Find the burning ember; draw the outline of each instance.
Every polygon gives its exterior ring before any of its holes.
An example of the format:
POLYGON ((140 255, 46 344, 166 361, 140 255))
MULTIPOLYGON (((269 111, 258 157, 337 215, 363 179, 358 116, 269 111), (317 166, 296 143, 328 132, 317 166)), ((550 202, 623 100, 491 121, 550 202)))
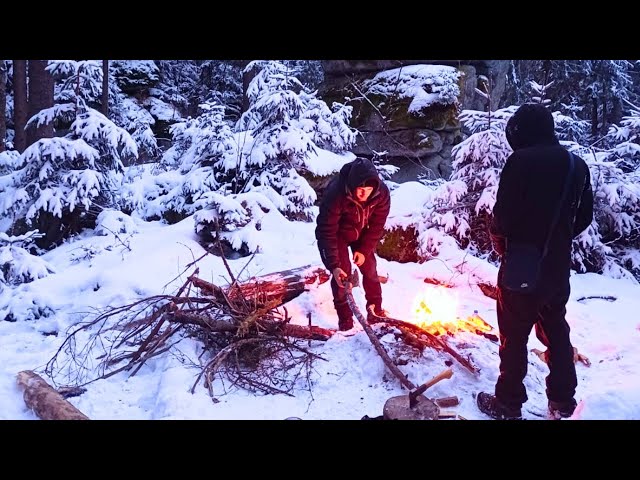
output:
POLYGON ((413 314, 412 322, 434 335, 449 334, 454 334, 460 331, 466 331, 481 334, 492 331, 492 327, 475 313, 464 320, 457 315, 459 301, 455 292, 448 288, 440 286, 433 287, 427 287, 425 291, 414 299, 412 310, 413 314))

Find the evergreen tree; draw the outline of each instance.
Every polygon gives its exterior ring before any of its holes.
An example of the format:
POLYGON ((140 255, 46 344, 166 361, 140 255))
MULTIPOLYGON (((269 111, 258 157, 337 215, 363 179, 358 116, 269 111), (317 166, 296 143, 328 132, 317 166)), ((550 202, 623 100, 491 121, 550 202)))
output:
POLYGON ((313 93, 305 91, 303 86, 287 67, 280 62, 270 61, 257 61, 249 64, 246 69, 261 68, 250 84, 247 92, 251 103, 249 110, 243 114, 236 128, 251 132, 251 138, 243 145, 242 154, 243 165, 235 171, 243 183, 242 191, 261 191, 268 197, 279 196, 283 206, 280 210, 287 218, 310 220, 312 216, 311 209, 317 195, 300 174, 310 170, 307 160, 317 149, 314 139, 341 149, 346 149, 355 143, 355 134, 345 121, 349 119, 351 110, 339 104, 334 105, 334 112, 328 109, 313 93))
POLYGON ((237 189, 235 176, 226 173, 233 170, 235 163, 228 164, 236 157, 237 143, 229 126, 224 119, 224 106, 205 103, 201 105, 203 113, 196 118, 177 123, 171 126, 173 145, 165 152, 160 166, 163 171, 153 176, 152 181, 140 182, 146 189, 141 191, 138 186, 138 178, 146 177, 147 169, 143 167, 129 169, 123 189, 125 208, 129 211, 136 211, 144 218, 164 218, 170 220, 179 220, 208 205, 211 192, 220 190, 222 194, 227 194, 237 189))
POLYGON ((95 80, 101 80, 101 68, 97 62, 53 62, 47 67, 54 76, 62 78, 61 86, 57 91, 57 99, 63 102, 41 111, 30 119, 28 124, 33 123, 36 127, 43 124, 68 125, 67 134, 61 137, 40 139, 24 151, 14 166, 14 170, 0 179, 5 188, 0 193, 0 216, 6 216, 12 219, 12 233, 18 235, 23 234, 34 224, 43 235, 35 241, 40 248, 50 248, 85 227, 93 228, 95 219, 101 208, 116 205, 120 178, 123 171, 122 157, 137 156, 137 146, 127 131, 117 126, 98 111, 88 106, 84 96, 89 101, 95 101, 100 95, 100 83, 95 80))
POLYGON ((437 254, 441 231, 455 238, 462 248, 468 248, 472 254, 482 257, 487 256, 492 250, 488 229, 496 196, 501 171, 511 151, 504 133, 506 122, 518 107, 510 107, 492 112, 465 110, 458 117, 471 134, 452 149, 452 164, 453 170, 449 181, 438 184, 433 200, 432 209, 426 227, 426 233, 422 240, 428 247, 428 253, 437 254))

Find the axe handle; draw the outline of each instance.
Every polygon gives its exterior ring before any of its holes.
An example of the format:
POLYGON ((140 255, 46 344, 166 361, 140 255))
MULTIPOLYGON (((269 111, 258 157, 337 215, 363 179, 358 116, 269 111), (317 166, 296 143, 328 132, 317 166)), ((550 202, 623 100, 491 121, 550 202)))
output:
POLYGON ((409 394, 410 406, 411 408, 415 406, 417 397, 425 392, 426 390, 440 381, 444 379, 449 379, 453 374, 452 368, 447 368, 437 375, 425 383, 420 386, 414 391, 409 394))

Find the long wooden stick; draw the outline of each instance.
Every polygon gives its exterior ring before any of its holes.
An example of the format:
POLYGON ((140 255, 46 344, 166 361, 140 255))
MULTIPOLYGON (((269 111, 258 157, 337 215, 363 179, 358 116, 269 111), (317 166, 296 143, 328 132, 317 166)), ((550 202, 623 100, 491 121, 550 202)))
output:
POLYGON ((357 306, 352 294, 352 285, 350 281, 344 282, 347 293, 346 295, 348 303, 353 313, 364 330, 376 350, 389 370, 399 379, 403 386, 410 390, 414 390, 415 386, 399 369, 393 362, 380 342, 373 332, 371 328, 357 306))

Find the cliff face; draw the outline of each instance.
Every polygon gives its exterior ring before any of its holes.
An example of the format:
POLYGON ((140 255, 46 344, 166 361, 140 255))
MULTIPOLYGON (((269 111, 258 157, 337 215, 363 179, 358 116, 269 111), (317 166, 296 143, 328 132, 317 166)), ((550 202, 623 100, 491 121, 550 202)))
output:
POLYGON ((465 60, 331 60, 323 62, 325 78, 318 95, 330 105, 335 101, 353 106, 352 126, 360 132, 356 146, 352 150, 356 155, 383 158, 383 162, 398 166, 400 170, 391 179, 398 182, 416 180, 420 175, 429 178, 449 177, 451 170, 451 147, 463 139, 457 116, 461 109, 486 110, 488 101, 476 92, 475 87, 483 89, 481 74, 491 82, 491 108, 496 109, 505 90, 508 61, 465 60))

